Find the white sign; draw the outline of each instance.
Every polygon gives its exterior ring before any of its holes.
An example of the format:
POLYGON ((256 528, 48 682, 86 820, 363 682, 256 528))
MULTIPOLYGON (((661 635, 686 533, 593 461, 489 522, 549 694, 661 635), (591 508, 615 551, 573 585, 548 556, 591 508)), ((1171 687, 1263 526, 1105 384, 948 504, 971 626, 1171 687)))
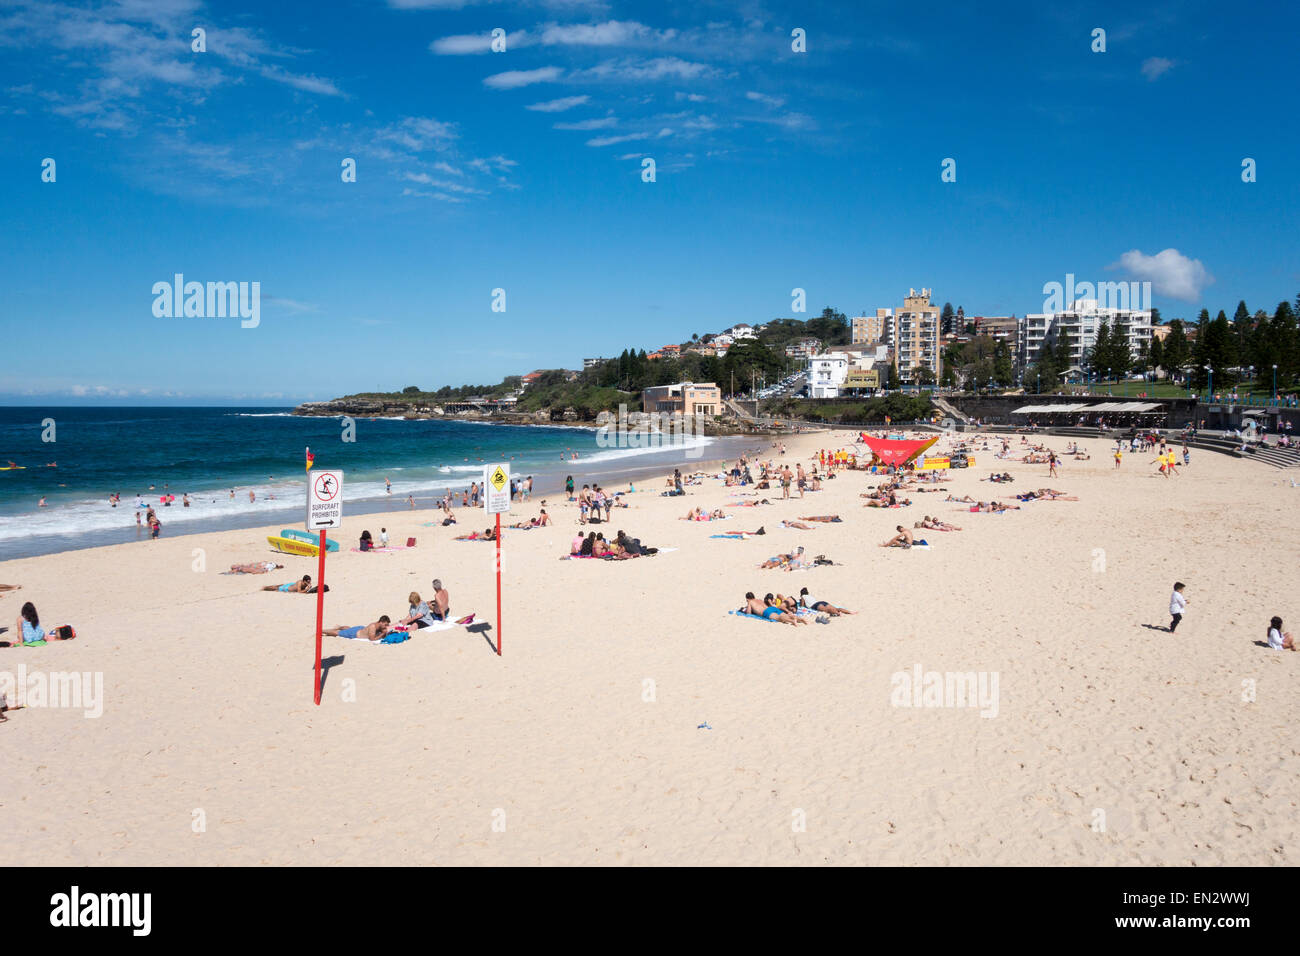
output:
POLYGON ((485 467, 484 472, 484 493, 485 513, 490 515, 495 514, 508 513, 510 509, 511 498, 510 493, 510 464, 499 464, 485 467))
POLYGON ((343 475, 341 471, 320 471, 309 474, 307 498, 306 530, 319 530, 340 527, 342 516, 342 497, 343 475))

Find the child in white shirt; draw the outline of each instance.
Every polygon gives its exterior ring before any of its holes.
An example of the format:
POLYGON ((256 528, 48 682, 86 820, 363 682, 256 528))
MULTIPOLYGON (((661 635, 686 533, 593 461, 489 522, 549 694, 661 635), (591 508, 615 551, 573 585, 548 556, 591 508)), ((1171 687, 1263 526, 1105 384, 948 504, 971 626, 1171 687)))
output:
POLYGON ((1181 582, 1176 582, 1170 598, 1169 612, 1171 616, 1171 622, 1168 628, 1169 633, 1174 633, 1181 620, 1188 601, 1182 593, 1186 586, 1181 582))

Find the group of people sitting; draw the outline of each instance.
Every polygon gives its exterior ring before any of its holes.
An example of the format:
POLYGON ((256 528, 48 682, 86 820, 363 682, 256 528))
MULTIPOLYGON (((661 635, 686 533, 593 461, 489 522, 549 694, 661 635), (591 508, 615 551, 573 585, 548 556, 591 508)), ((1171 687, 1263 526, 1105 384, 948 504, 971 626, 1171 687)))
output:
MULTIPOLYGON (((388 615, 381 615, 376 621, 362 625, 326 628, 322 633, 326 635, 378 643, 399 643, 409 639, 411 631, 429 627, 450 619, 449 594, 438 578, 432 581, 433 594, 431 600, 425 601, 417 591, 408 594, 409 614, 394 625, 388 615)), ((473 620, 472 614, 455 623, 466 624, 473 620)))
POLYGON ((643 546, 640 539, 627 536, 624 531, 619 530, 613 540, 606 540, 602 533, 592 532, 584 536, 580 531, 571 543, 570 554, 566 557, 599 558, 607 560, 622 560, 657 554, 658 548, 643 546))

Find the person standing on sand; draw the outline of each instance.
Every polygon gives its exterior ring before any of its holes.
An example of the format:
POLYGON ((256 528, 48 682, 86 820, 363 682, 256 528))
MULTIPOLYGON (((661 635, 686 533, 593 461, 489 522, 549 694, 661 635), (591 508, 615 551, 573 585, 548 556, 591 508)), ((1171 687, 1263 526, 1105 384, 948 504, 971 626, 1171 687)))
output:
POLYGON ((1059 477, 1057 471, 1058 459, 1053 450, 1052 452, 1049 452, 1049 477, 1059 477))
POLYGON ((1176 582, 1170 598, 1170 608, 1171 622, 1168 628, 1169 633, 1174 633, 1181 620, 1188 601, 1183 592, 1186 586, 1181 582, 1176 582))

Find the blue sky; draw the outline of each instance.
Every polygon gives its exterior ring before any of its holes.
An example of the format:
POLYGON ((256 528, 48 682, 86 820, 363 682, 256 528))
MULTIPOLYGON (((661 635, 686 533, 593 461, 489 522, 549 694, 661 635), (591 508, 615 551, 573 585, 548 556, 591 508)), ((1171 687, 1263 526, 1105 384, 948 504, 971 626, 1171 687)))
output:
POLYGON ((359 0, 338 4, 0 0, 0 315, 7 348, 0 402, 292 402, 362 390, 486 382, 539 367, 576 367, 583 358, 791 314, 791 289, 806 289, 809 312, 898 306, 907 288, 925 286, 971 315, 1038 312, 1047 281, 1150 279, 1165 318, 1246 304, 1270 310, 1300 291, 1294 38, 1300 17, 1285 5, 1093 4, 1060 11, 1032 3, 925 8, 893 3, 795 3, 359 0), (180 272, 189 280, 261 282, 261 325, 243 330, 236 318, 155 318, 152 287, 180 272), (956 159, 957 182, 941 183, 941 161, 956 159), (341 161, 356 159, 357 182, 341 182, 341 161), (1241 162, 1255 159, 1258 181, 1242 183, 1241 162), (491 311, 493 289, 506 289, 506 312, 491 311), (642 182, 642 158, 655 159, 656 181, 642 182), (489 50, 492 30, 505 30, 505 52, 489 50), (44 158, 55 159, 56 182, 41 182, 44 158), (191 50, 194 28, 206 30, 206 52, 191 50), (1106 52, 1092 52, 1094 28, 1106 30, 1106 52), (792 51, 792 30, 805 31, 806 53, 792 51))

